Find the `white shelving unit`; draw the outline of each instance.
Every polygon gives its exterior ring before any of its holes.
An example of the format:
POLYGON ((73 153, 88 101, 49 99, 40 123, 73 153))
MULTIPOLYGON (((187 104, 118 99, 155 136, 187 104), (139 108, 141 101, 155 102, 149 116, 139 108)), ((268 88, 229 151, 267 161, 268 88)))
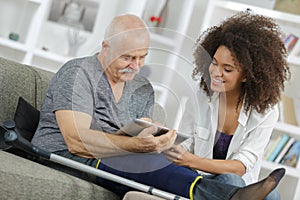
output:
MULTIPOLYGON (((237 12, 245 10, 249 8, 253 11, 258 14, 262 14, 269 17, 273 18, 280 26, 282 30, 285 34, 293 33, 300 37, 300 16, 298 15, 290 14, 273 10, 250 5, 233 1, 217 0, 209 1, 207 8, 206 14, 204 18, 201 30, 202 31, 213 25, 218 24, 226 18, 231 16, 237 12)), ((300 199, 300 171, 296 169, 287 166, 266 161, 263 161, 261 173, 261 177, 265 177, 271 171, 276 168, 280 167, 284 167, 287 171, 286 175, 281 183, 280 182, 279 189, 283 199, 291 199, 296 200, 300 199)), ((300 140, 300 127, 282 122, 278 122, 274 130, 273 135, 276 135, 286 133, 295 138, 300 140)), ((294 48, 292 52, 289 53, 288 62, 292 70, 293 69, 299 69, 300 65, 300 57, 296 55, 296 51, 300 50, 298 48, 294 48)), ((287 83, 289 85, 295 85, 292 79, 291 82, 287 83)))
MULTIPOLYGON (((49 20, 52 4, 55 0, 0 0, 0 11, 2 14, 0 18, 0 56, 22 63, 36 66, 40 68, 55 72, 60 68, 62 64, 71 59, 73 57, 67 56, 68 39, 66 34, 69 27, 49 20), (12 32, 17 33, 20 37, 18 41, 9 40, 8 34, 12 32)), ((177 114, 172 105, 177 105, 182 99, 179 97, 170 97, 171 93, 181 93, 173 90, 179 89, 185 93, 184 89, 180 89, 181 85, 172 89, 168 86, 173 85, 174 79, 175 78, 172 74, 180 61, 181 66, 189 76, 189 80, 191 75, 181 63, 186 64, 191 68, 191 63, 186 62, 181 56, 182 46, 186 44, 186 35, 194 6, 196 0, 168 0, 168 14, 163 18, 166 29, 158 33, 156 32, 151 32, 151 46, 145 63, 152 71, 148 79, 159 88, 157 92, 156 101, 168 111, 168 118, 166 124, 172 127, 174 119, 178 118, 177 114)), ((148 8, 160 5, 167 0, 86 0, 98 4, 97 16, 95 18, 94 27, 92 31, 81 31, 81 35, 86 38, 85 42, 79 49, 76 57, 80 57, 93 54, 100 50, 105 28, 113 17, 120 14, 131 13, 143 17, 145 12, 153 12, 148 8)), ((147 22, 148 19, 143 19, 147 22)), ((60 0, 67 2, 67 0, 60 0)))
MULTIPOLYGON (((61 65, 73 57, 67 56, 67 32, 70 27, 48 20, 53 0, 0 0, 0 11, 2 14, 0 18, 0 22, 2 25, 0 29, 0 56, 22 63, 36 66, 50 71, 55 72, 61 67, 61 65), (15 41, 9 39, 9 33, 17 33, 19 36, 19 40, 15 41)), ((116 11, 106 4, 110 4, 113 8, 117 2, 116 0, 109 1, 95 0, 86 0, 92 3, 99 5, 97 18, 95 21, 95 27, 101 26, 104 20, 108 18, 108 22, 113 16, 116 11), (105 12, 101 13, 105 8, 110 9, 111 13, 109 15, 105 12), (101 15, 108 15, 109 17, 104 17, 101 15)), ((94 32, 84 31, 86 30, 80 32, 80 36, 87 38, 87 45, 82 45, 82 47, 86 46, 86 50, 80 51, 80 56, 89 55, 95 50, 94 43, 101 44, 101 38, 104 33, 94 28, 94 32), (99 40, 95 41, 95 35, 99 35, 99 40), (91 45, 94 49, 90 49, 91 45)))

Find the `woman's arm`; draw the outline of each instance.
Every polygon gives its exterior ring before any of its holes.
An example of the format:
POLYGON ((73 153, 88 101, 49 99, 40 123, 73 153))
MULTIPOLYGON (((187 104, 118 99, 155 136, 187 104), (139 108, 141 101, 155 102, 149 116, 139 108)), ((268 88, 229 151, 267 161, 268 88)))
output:
POLYGON ((165 152, 165 154, 169 160, 173 161, 175 164, 188 167, 194 169, 210 173, 216 174, 220 174, 231 173, 236 174, 240 176, 244 175, 246 171, 246 169, 242 162, 241 162, 237 160, 226 160, 212 159, 202 158, 187 151, 180 145, 175 146, 175 144, 172 148, 165 152))

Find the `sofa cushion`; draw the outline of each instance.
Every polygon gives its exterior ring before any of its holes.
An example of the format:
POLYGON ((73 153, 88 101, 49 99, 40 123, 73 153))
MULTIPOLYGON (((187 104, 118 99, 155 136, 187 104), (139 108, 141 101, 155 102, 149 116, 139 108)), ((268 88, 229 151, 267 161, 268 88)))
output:
POLYGON ((120 197, 109 191, 99 186, 94 184, 61 172, 42 165, 8 153, 0 150, 0 160, 6 162, 1 162, 0 169, 0 192, 2 199, 21 199, 25 200, 44 199, 62 199, 66 200, 83 199, 95 199, 99 200, 103 199, 116 200, 120 200, 120 197))
POLYGON ((14 118, 15 124, 17 129, 22 136, 29 141, 31 141, 37 128, 39 121, 40 112, 30 104, 23 98, 19 96, 17 107, 14 118))

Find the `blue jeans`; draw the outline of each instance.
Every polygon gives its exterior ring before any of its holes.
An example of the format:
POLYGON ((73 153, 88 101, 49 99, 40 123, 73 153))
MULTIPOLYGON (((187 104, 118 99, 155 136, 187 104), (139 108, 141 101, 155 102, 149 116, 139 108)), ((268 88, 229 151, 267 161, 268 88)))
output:
MULTIPOLYGON (((207 178, 208 179, 212 179, 218 181, 222 183, 228 184, 240 187, 242 187, 246 186, 245 182, 244 181, 240 176, 233 174, 223 174, 219 175, 204 175, 203 177, 207 178)), ((277 188, 276 188, 271 192, 270 192, 266 198, 263 200, 280 200, 280 194, 277 188)))

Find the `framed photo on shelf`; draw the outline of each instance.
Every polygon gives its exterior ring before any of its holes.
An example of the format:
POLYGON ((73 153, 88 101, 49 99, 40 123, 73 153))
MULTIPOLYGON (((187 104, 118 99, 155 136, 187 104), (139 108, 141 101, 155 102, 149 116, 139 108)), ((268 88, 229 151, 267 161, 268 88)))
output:
POLYGON ((67 25, 73 27, 85 30, 85 31, 92 32, 94 27, 96 16, 98 11, 99 3, 98 1, 94 0, 53 0, 52 3, 50 12, 48 20, 51 21, 67 25))

